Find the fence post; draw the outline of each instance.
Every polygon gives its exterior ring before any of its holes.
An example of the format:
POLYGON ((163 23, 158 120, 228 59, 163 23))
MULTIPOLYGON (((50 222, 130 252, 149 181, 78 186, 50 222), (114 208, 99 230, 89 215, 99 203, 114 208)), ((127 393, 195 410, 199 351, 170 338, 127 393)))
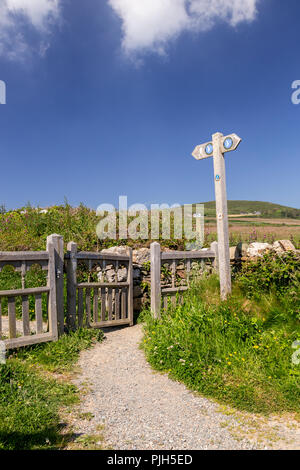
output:
POLYGON ((128 317, 130 321, 130 326, 133 326, 133 275, 132 252, 132 248, 129 248, 129 255, 128 274, 128 281, 129 285, 128 298, 128 317))
POLYGON ((57 310, 56 287, 55 261, 55 256, 53 243, 49 240, 47 240, 47 251, 49 256, 48 265, 48 280, 47 284, 50 289, 48 300, 49 331, 53 336, 55 340, 58 338, 58 331, 57 310))
POLYGON ((150 245, 151 267, 151 310, 153 315, 155 319, 159 318, 161 313, 161 254, 160 243, 155 242, 150 245))
POLYGON ((77 244, 74 242, 69 242, 67 246, 68 253, 67 264, 66 262, 67 268, 66 267, 67 273, 67 324, 70 329, 75 330, 76 328, 76 301, 77 279, 77 244))
POLYGON ((215 257, 213 265, 215 271, 218 271, 219 264, 218 253, 218 242, 216 241, 212 243, 210 247, 213 252, 215 253, 215 257))
POLYGON ((64 278, 63 274, 64 262, 64 246, 63 237, 57 234, 53 234, 47 237, 47 245, 52 243, 54 248, 55 269, 56 291, 56 302, 57 312, 58 334, 60 337, 64 332, 64 278))

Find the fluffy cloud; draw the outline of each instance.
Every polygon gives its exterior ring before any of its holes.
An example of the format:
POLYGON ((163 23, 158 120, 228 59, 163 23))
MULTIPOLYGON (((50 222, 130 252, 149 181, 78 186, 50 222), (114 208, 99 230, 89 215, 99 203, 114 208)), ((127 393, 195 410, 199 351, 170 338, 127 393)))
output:
POLYGON ((122 46, 127 53, 136 52, 146 50, 153 50, 160 53, 164 52, 167 42, 184 31, 188 30, 193 31, 204 31, 212 28, 217 21, 224 21, 234 26, 241 22, 254 20, 257 12, 256 7, 259 0, 108 0, 109 4, 121 19, 122 23, 123 35, 122 46))
POLYGON ((38 45, 34 45, 40 55, 43 55, 48 46, 47 39, 50 30, 50 26, 53 21, 57 21, 59 17, 59 12, 60 0, 0 0, 0 55, 4 55, 11 59, 23 59, 31 47, 24 31, 24 25, 31 26, 37 34, 38 45))

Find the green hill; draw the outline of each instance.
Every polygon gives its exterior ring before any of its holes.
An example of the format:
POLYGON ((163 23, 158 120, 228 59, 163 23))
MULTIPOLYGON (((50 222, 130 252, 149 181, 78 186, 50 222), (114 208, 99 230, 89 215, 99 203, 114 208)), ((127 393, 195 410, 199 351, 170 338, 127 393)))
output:
MULTIPOLYGON (((300 219, 300 209, 293 208, 272 203, 257 201, 228 201, 228 213, 231 215, 238 215, 242 214, 244 216, 256 214, 257 217, 270 218, 287 218, 300 219)), ((205 207, 205 216, 214 216, 214 218, 216 214, 215 209, 215 201, 212 201, 203 203, 205 207)))

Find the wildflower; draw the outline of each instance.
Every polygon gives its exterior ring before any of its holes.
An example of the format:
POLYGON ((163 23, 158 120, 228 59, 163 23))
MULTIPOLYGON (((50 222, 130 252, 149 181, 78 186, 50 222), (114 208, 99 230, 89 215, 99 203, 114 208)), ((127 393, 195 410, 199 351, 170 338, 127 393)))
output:
POLYGON ((228 361, 228 365, 231 365, 233 363, 229 362, 228 361))

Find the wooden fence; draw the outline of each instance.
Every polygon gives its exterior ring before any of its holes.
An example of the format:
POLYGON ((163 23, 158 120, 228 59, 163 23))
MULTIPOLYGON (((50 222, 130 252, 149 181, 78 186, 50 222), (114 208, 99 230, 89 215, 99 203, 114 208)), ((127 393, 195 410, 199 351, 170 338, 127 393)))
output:
POLYGON ((151 244, 151 310, 155 318, 159 318, 161 314, 162 303, 165 309, 168 302, 168 298, 171 297, 174 304, 178 295, 179 294, 185 292, 190 287, 191 263, 192 261, 209 259, 213 260, 215 269, 217 267, 218 259, 218 246, 217 242, 212 243, 210 250, 203 249, 199 251, 171 252, 162 252, 159 243, 155 242, 151 244), (161 283, 162 265, 167 262, 171 268, 171 282, 172 286, 167 288, 162 287, 161 283), (185 263, 186 279, 186 286, 176 286, 176 268, 178 263, 185 263))
POLYGON ((77 252, 77 247, 76 243, 72 242, 68 244, 68 252, 65 257, 67 274, 67 323, 70 329, 74 329, 85 325, 89 327, 99 328, 126 325, 133 325, 133 281, 132 250, 129 249, 129 255, 119 255, 90 252, 77 252), (97 282, 91 281, 78 283, 77 278, 78 262, 84 263, 88 269, 89 277, 94 269, 94 274, 98 272, 98 278, 97 282), (118 280, 119 270, 122 265, 126 273, 126 280, 118 280), (116 280, 108 282, 107 277, 107 266, 115 279, 116 280))
POLYGON ((57 321, 56 286, 55 257, 55 249, 51 235, 47 240, 47 247, 46 251, 36 252, 0 252, 0 273, 6 265, 12 266, 14 270, 21 273, 21 278, 22 288, 10 290, 0 291, 0 337, 4 342, 7 349, 11 349, 23 346, 44 342, 56 340, 58 336, 57 321), (47 271, 47 285, 44 287, 26 288, 26 274, 33 265, 39 265, 41 269, 47 271), (34 321, 30 322, 29 300, 31 296, 31 305, 34 304, 34 321), (22 313, 22 321, 17 320, 16 309, 17 301, 20 306, 22 313), (43 316, 42 299, 42 295, 46 296, 46 311, 43 316), (2 309, 3 304, 7 309, 8 317, 4 317, 2 309), (4 326, 4 320, 9 324, 4 326))

